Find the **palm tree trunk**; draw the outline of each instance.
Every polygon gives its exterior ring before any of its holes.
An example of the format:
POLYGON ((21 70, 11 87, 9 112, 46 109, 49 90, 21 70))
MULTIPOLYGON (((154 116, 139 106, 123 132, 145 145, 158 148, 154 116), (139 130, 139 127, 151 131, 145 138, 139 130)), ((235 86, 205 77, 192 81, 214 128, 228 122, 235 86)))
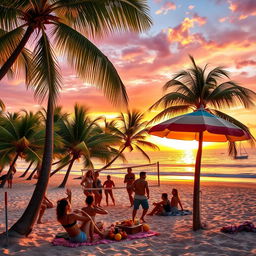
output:
POLYGON ((57 161, 53 163, 52 162, 52 166, 57 164, 61 162, 63 160, 61 159, 57 161))
POLYGON ((4 168, 4 167, 1 167, 0 170, 0 176, 2 172, 4 168))
POLYGON ((103 167, 100 169, 96 171, 99 172, 107 168, 111 165, 113 164, 113 162, 117 160, 117 159, 123 152, 126 148, 128 146, 125 145, 122 149, 117 155, 118 156, 116 156, 107 164, 103 167))
POLYGON ((31 26, 28 26, 28 27, 22 39, 19 43, 16 48, 4 64, 1 68, 0 71, 0 82, 4 76, 5 76, 8 71, 12 66, 21 52, 25 46, 34 30, 35 29, 31 26))
POLYGON ((20 177, 25 177, 27 173, 30 169, 34 162, 35 161, 31 161, 29 165, 25 171, 21 176, 18 177, 22 178, 20 177))
POLYGON ((55 170, 51 172, 50 177, 51 177, 56 173, 62 169, 69 164, 71 160, 61 166, 59 167, 55 170))
POLYGON ((74 157, 70 162, 70 163, 65 176, 62 182, 59 186, 59 188, 64 188, 68 179, 71 169, 75 160, 74 157))
POLYGON ((3 188, 7 180, 11 174, 11 173, 13 170, 13 168, 19 156, 19 153, 17 153, 13 160, 13 161, 10 166, 6 176, 2 181, 0 185, 0 188, 3 188))
POLYGON ((195 231, 201 229, 200 210, 200 176, 201 162, 202 152, 203 136, 203 132, 199 132, 198 150, 197 152, 195 168, 194 181, 194 186, 193 205, 193 230, 195 231))
POLYGON ((40 167, 39 168, 39 163, 31 173, 27 179, 25 180, 31 180, 36 172, 40 167))
POLYGON ((52 164, 53 150, 53 131, 54 127, 53 120, 54 108, 54 104, 50 93, 49 93, 47 109, 46 130, 45 140, 44 151, 41 170, 39 174, 38 182, 37 183, 31 199, 25 211, 19 220, 11 227, 10 232, 18 233, 22 235, 28 235, 32 230, 33 226, 35 222, 40 209, 41 203, 45 194, 47 188, 49 177, 50 172, 52 164))

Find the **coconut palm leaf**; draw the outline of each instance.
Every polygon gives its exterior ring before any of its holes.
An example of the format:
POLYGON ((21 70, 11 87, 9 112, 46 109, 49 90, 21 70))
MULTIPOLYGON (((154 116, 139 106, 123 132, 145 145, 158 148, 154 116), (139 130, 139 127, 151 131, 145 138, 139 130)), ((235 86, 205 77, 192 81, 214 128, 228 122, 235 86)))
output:
POLYGON ((165 109, 158 114, 153 118, 150 120, 149 124, 151 124, 159 121, 163 119, 169 118, 176 115, 188 112, 189 110, 193 110, 194 105, 176 105, 178 106, 173 106, 165 108, 165 109))
POLYGON ((54 11, 70 25, 82 31, 87 36, 91 36, 93 37, 106 35, 114 31, 118 31, 122 32, 125 31, 142 32, 149 29, 152 24, 152 22, 149 16, 149 9, 145 0, 120 0, 116 1, 110 0, 59 0, 54 5, 54 11))
MULTIPOLYGON (((151 123, 178 113, 186 112, 190 109, 198 109, 202 107, 215 114, 237 125, 243 129, 249 134, 251 135, 249 128, 244 125, 233 118, 219 111, 222 107, 231 107, 241 105, 246 108, 255 106, 256 93, 251 90, 241 86, 230 80, 220 83, 220 79, 229 79, 229 74, 221 67, 217 67, 207 73, 208 66, 206 65, 203 69, 196 65, 194 58, 190 55, 190 59, 192 63, 192 67, 188 70, 184 70, 173 76, 171 80, 164 85, 164 89, 168 92, 149 108, 151 110, 162 106, 163 110, 154 117, 150 122, 151 123)), ((234 154, 236 151, 234 143, 230 143, 229 152, 234 154)), ((254 144, 254 138, 252 135, 251 139, 254 144)))
POLYGON ((32 72, 31 71, 32 78, 29 85, 31 88, 33 85, 35 92, 35 96, 39 98, 42 102, 48 94, 51 94, 51 97, 54 102, 57 100, 57 96, 59 91, 61 87, 61 79, 59 69, 55 55, 51 46, 48 38, 45 32, 42 32, 42 36, 39 40, 34 53, 33 62, 34 66, 32 72))
POLYGON ((142 155, 144 157, 148 160, 149 164, 151 162, 150 158, 146 152, 137 144, 136 146, 135 144, 135 147, 142 155))
POLYGON ((89 83, 94 84, 98 87, 103 90, 103 92, 112 102, 117 103, 127 103, 128 98, 126 93, 125 88, 116 70, 113 65, 105 55, 92 43, 88 39, 78 32, 70 27, 62 23, 58 23, 55 27, 54 33, 55 37, 55 42, 58 48, 61 53, 66 53, 67 59, 70 64, 77 72, 79 76, 85 79, 89 83))

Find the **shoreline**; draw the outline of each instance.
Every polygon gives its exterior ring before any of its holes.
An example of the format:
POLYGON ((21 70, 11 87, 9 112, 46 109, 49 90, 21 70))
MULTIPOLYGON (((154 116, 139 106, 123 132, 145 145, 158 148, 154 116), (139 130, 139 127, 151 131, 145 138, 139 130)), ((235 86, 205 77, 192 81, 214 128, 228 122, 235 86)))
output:
MULTIPOLYGON (((246 232, 233 235, 220 233, 220 228, 227 225, 240 224, 247 220, 256 223, 255 209, 256 201, 256 188, 250 184, 217 182, 202 182, 201 189, 201 209, 202 223, 206 224, 207 229, 196 232, 192 232, 192 215, 168 217, 156 216, 146 216, 146 220, 153 231, 159 232, 160 236, 129 241, 123 241, 111 244, 101 244, 93 246, 84 246, 73 248, 52 245, 51 243, 56 234, 64 231, 61 225, 57 222, 55 208, 47 209, 42 220, 44 224, 35 224, 33 231, 27 238, 21 238, 9 245, 8 249, 0 249, 0 255, 30 256, 35 255, 45 256, 54 255, 68 256, 73 255, 89 255, 93 256, 110 255, 118 256, 123 255, 153 256, 166 255, 197 255, 204 256, 213 255, 244 256, 255 255, 255 233, 246 232)), ((8 206, 8 224, 10 228, 23 213, 34 189, 35 179, 26 182, 21 178, 14 178, 13 189, 4 189, 8 194, 9 201, 8 206)), ((177 187, 184 209, 192 210, 193 190, 193 181, 169 181, 162 183, 160 187, 150 187, 150 211, 152 207, 152 203, 160 201, 161 193, 166 193, 170 196, 172 188, 177 187)), ((105 194, 101 205, 110 213, 106 215, 97 216, 97 221, 103 221, 105 228, 111 224, 131 217, 132 210, 129 206, 129 200, 125 189, 113 190, 116 201, 116 206, 105 206, 105 194)), ((84 205, 85 196, 79 184, 81 180, 74 180, 75 175, 71 175, 67 185, 72 191, 72 209, 81 209, 84 205)), ((56 173, 51 179, 48 186, 47 197, 56 205, 57 200, 65 196, 65 189, 57 188, 64 176, 56 173)), ((4 220, 4 204, 0 204, 0 233, 5 231, 4 220)), ((122 178, 113 178, 117 186, 124 186, 122 178)), ((100 175, 100 179, 104 182, 105 176, 100 175)), ((142 211, 139 209, 137 217, 140 217, 142 211)), ((0 201, 3 201, 3 192, 0 201)))

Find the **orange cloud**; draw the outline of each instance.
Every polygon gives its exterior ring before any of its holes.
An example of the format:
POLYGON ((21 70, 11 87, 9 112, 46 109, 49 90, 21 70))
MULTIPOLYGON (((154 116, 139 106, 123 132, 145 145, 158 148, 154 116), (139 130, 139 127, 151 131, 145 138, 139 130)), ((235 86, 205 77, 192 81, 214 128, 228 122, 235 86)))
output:
POLYGON ((177 26, 174 28, 169 28, 168 33, 168 37, 170 41, 173 41, 181 43, 181 45, 186 45, 192 43, 192 42, 201 41, 202 38, 198 35, 200 34, 192 34, 190 31, 190 29, 194 27, 194 26, 196 22, 199 26, 203 26, 206 22, 206 18, 200 16, 196 14, 191 18, 186 17, 181 24, 177 26))
POLYGON ((161 14, 165 15, 169 12, 167 11, 174 10, 176 9, 176 5, 174 3, 170 2, 166 2, 160 9, 155 12, 155 14, 159 15, 161 14))

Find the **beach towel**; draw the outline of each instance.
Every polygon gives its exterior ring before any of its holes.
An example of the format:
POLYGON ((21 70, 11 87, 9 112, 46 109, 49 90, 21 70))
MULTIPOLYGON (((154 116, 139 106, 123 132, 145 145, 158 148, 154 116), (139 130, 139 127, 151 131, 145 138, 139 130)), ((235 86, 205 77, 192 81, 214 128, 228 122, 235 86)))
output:
POLYGON ((177 211, 165 212, 158 215, 163 216, 180 216, 191 215, 192 213, 191 211, 187 210, 182 210, 184 211, 180 210, 175 210, 177 211))
MULTIPOLYGON (((99 240, 99 238, 92 242, 77 243, 73 243, 68 240, 67 240, 64 238, 57 238, 56 236, 52 242, 52 243, 54 246, 58 246, 73 247, 73 248, 81 246, 89 246, 101 244, 108 244, 118 242, 126 241, 144 238, 160 235, 159 234, 158 232, 151 231, 147 231, 149 232, 141 232, 136 234, 128 235, 128 237, 126 239, 118 241, 114 240, 104 239, 99 240)), ((63 234, 60 234, 60 236, 65 236, 64 232, 63 234)))
POLYGON ((247 232, 256 232, 256 226, 251 222, 247 221, 242 224, 240 225, 233 225, 222 227, 220 231, 224 233, 231 233, 231 234, 233 233, 246 231, 247 232))

